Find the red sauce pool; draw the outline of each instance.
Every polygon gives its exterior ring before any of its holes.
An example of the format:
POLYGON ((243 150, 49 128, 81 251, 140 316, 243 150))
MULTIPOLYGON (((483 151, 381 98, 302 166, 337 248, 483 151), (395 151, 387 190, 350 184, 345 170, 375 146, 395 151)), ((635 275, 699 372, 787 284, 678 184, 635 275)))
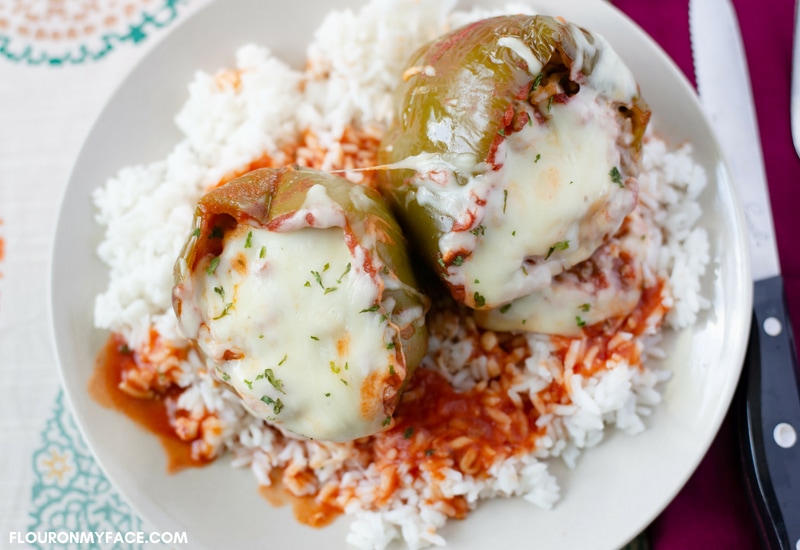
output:
POLYGON ((98 356, 93 374, 88 387, 89 394, 98 404, 122 413, 140 426, 158 437, 165 451, 167 459, 167 469, 169 473, 174 473, 188 467, 204 466, 211 461, 197 460, 192 457, 192 441, 183 441, 176 434, 170 422, 166 400, 177 399, 180 392, 177 388, 164 395, 159 395, 151 399, 135 398, 119 388, 125 370, 137 368, 133 354, 128 350, 124 340, 119 335, 112 335, 98 356))
POLYGON ((259 486, 259 494, 274 507, 281 507, 287 504, 291 504, 295 518, 299 522, 314 528, 321 528, 330 524, 343 513, 341 509, 316 501, 313 495, 298 497, 285 490, 281 481, 281 471, 273 470, 270 475, 272 485, 268 486, 263 485, 259 486))

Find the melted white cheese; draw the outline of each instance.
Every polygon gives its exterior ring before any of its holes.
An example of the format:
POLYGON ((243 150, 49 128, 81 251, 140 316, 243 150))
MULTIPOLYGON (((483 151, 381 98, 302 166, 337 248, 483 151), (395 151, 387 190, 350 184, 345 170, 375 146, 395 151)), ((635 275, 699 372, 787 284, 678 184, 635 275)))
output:
POLYGON ((545 287, 555 275, 587 258, 616 230, 635 203, 636 192, 612 181, 610 171, 621 163, 617 143, 620 133, 613 106, 590 88, 585 88, 565 104, 553 103, 550 108, 550 118, 545 124, 532 124, 508 136, 497 150, 496 161, 502 167, 468 178, 466 184, 460 185, 451 171, 438 167, 434 170, 428 157, 418 156, 415 201, 449 216, 441 216, 442 223, 455 219, 438 243, 442 257, 449 258, 464 251, 470 252, 448 267, 447 279, 450 284, 464 287, 467 304, 476 307, 495 307, 545 287))
POLYGON ((589 257, 619 225, 635 200, 633 194, 611 180, 609 171, 621 163, 617 142, 620 131, 612 108, 591 90, 585 90, 565 104, 552 104, 550 120, 545 124, 528 126, 506 138, 502 168, 489 176, 493 188, 480 221, 484 228, 470 257, 460 266, 450 266, 450 281, 465 285, 467 297, 477 292, 485 298, 487 305, 503 303, 549 285, 552 276, 589 257))
POLYGON ((580 335, 582 327, 596 324, 610 318, 624 317, 632 312, 640 300, 646 267, 656 262, 648 254, 652 241, 658 235, 649 235, 647 226, 640 216, 635 214, 630 217, 625 237, 615 238, 597 250, 591 257, 589 271, 596 273, 595 277, 580 277, 572 271, 561 274, 547 287, 515 300, 503 307, 476 312, 476 322, 484 328, 499 331, 524 331, 571 336, 580 335), (623 267, 620 258, 623 254, 632 260, 623 267))
MULTIPOLYGON (((232 386, 253 413, 292 432, 312 438, 337 441, 351 440, 380 430, 387 416, 383 401, 383 382, 390 376, 395 360, 392 346, 395 331, 375 307, 380 293, 374 277, 363 270, 365 253, 359 246, 352 255, 345 243, 342 228, 297 228, 287 233, 240 225, 225 234, 224 249, 212 274, 208 261, 201 263, 184 290, 182 313, 185 331, 197 326, 195 334, 199 346, 222 379, 232 386), (191 320, 199 313, 201 323, 191 320)), ((324 188, 319 192, 309 193, 303 212, 314 207, 315 218, 321 219, 320 207, 325 205, 324 188)))

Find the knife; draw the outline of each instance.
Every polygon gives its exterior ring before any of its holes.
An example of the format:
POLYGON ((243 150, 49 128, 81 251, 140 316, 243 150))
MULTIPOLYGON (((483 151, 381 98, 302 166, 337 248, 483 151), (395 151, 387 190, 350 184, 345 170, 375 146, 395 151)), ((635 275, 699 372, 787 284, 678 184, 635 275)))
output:
POLYGON ((690 32, 700 100, 730 167, 745 214, 754 282, 754 314, 743 377, 740 387, 742 421, 740 438, 747 484, 764 542, 771 548, 800 550, 800 392, 797 375, 797 361, 784 294, 756 116, 744 49, 734 9, 729 0, 690 0, 690 32))

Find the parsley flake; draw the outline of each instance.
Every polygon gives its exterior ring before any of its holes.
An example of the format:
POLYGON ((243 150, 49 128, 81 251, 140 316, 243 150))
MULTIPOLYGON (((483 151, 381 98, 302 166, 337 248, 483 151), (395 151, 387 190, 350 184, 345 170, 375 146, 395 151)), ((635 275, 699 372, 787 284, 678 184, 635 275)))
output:
POLYGON ((470 231, 472 234, 476 236, 485 234, 485 226, 481 225, 470 231))
POLYGON ((220 262, 220 261, 219 257, 214 257, 211 261, 209 265, 206 269, 207 274, 212 276, 215 272, 220 262))
POLYGON ((371 312, 375 312, 379 310, 380 307, 379 304, 376 304, 366 309, 362 309, 359 313, 371 312))
POLYGON ((213 290, 224 299, 224 288, 220 287, 214 287, 214 289, 213 290))
POLYGON ((226 372, 222 372, 221 375, 222 380, 226 382, 230 380, 230 376, 226 372))
POLYGON ((260 258, 262 259, 265 258, 266 254, 266 247, 264 246, 262 246, 260 250, 259 257, 260 258))
POLYGON ((286 393, 283 388, 282 380, 276 378, 272 369, 266 368, 264 374, 268 382, 276 389, 282 393, 286 393))
POLYGON ((191 237, 198 237, 200 236, 201 232, 200 228, 195 228, 191 233, 191 237))
POLYGON ((613 183, 615 183, 621 187, 624 187, 621 174, 618 168, 615 166, 613 166, 609 173, 610 178, 613 183))
POLYGON ((391 416, 387 416, 382 423, 383 426, 388 426, 391 422, 391 416))
POLYGON ((252 231, 250 231, 247 236, 246 239, 244 246, 244 248, 251 248, 252 244, 252 231))
POLYGON ((224 234, 224 233, 221 227, 217 226, 214 226, 208 237, 210 239, 219 239, 223 238, 224 234))
POLYGON ((351 263, 348 262, 343 273, 341 275, 337 280, 337 284, 341 284, 343 278, 351 269, 351 263))
POLYGON ((228 314, 230 310, 233 306, 233 303, 227 303, 224 308, 222 312, 217 316, 213 318, 213 320, 217 320, 222 318, 228 314))
POLYGON ((247 386, 251 391, 253 388, 253 381, 251 381, 247 379, 243 379, 243 381, 247 386))
POLYGON ((483 297, 480 293, 476 291, 473 296, 476 307, 481 307, 485 306, 486 300, 485 302, 485 297, 483 297))
POLYGON ((317 271, 313 271, 312 269, 311 273, 316 281, 319 285, 321 288, 325 289, 325 287, 323 283, 322 282, 320 273, 317 271))
POLYGON ((538 73, 533 82, 532 90, 536 90, 541 83, 544 75, 541 71, 540 73, 538 73))
POLYGON ((579 307, 582 311, 586 312, 590 311, 591 306, 589 303, 585 303, 579 306, 579 307))
POLYGON ((406 439, 410 439, 414 432, 414 428, 410 426, 405 429, 403 436, 406 439))
POLYGON ((509 191, 505 190, 502 192, 504 193, 503 208, 503 213, 505 213, 507 204, 508 192, 509 191))
POLYGON ((508 312, 511 307, 512 304, 510 303, 504 305, 499 309, 500 313, 504 314, 504 313, 508 312))
POLYGON ((564 240, 566 241, 561 241, 556 243, 550 247, 545 259, 546 260, 556 251, 563 251, 569 249, 569 240, 564 240))
POLYGON ((452 261, 453 265, 457 266, 461 266, 463 263, 463 257, 460 255, 459 255, 452 261))
POLYGON ((586 325, 586 321, 581 318, 580 316, 576 316, 576 323, 579 328, 583 328, 586 325))
POLYGON ((261 397, 261 401, 268 405, 273 405, 273 410, 276 415, 280 413, 284 407, 284 406, 280 399, 274 400, 268 396, 265 395, 261 397))

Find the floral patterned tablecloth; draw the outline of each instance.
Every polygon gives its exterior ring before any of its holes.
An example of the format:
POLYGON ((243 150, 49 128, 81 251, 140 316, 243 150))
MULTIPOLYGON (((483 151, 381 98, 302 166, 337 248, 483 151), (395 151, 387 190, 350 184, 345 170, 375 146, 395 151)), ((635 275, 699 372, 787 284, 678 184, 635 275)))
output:
MULTIPOLYGON (((135 514, 102 473, 77 428, 62 391, 51 341, 47 310, 48 264, 60 199, 79 149, 105 102, 130 68, 174 26, 203 5, 206 0, 0 0, 0 393, 0 548, 21 547, 11 543, 12 534, 53 531, 148 532, 150 527, 135 514)), ((135 545, 111 543, 80 548, 139 548, 135 545)), ((33 543, 36 548, 64 548, 70 546, 33 543)))
MULTIPOLYGON (((102 106, 131 66, 176 25, 209 0, 0 0, 0 393, 0 549, 10 544, 10 534, 40 531, 149 531, 149 526, 134 513, 101 472, 80 435, 62 392, 49 332, 47 308, 48 263, 60 198, 68 179, 70 167, 102 106)), ((790 246, 797 227, 795 211, 800 193, 786 182, 800 171, 788 138, 788 66, 794 1, 780 0, 765 14, 758 0, 734 0, 741 16, 746 14, 745 37, 752 61, 762 61, 754 70, 759 104, 768 173, 783 199, 775 200, 780 246, 793 313, 800 311, 797 255, 790 246)), ((730 421, 726 423, 696 475, 649 531, 655 550, 703 548, 751 548, 756 543, 734 462, 730 421)), ((688 0, 615 0, 616 4, 646 28, 691 78, 686 12, 688 0)), ((648 546, 648 536, 643 536, 634 545, 648 546)), ((137 545, 111 545, 106 547, 133 548, 137 545)), ((34 543, 34 547, 49 548, 53 545, 34 543)))

